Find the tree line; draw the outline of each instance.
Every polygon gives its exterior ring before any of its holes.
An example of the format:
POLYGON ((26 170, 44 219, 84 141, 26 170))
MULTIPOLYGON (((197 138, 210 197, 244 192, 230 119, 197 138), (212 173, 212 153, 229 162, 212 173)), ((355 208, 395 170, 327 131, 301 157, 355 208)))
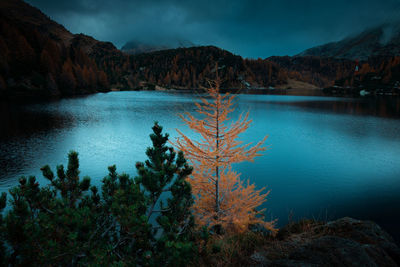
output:
POLYGON ((9 23, 5 19, 0 19, 0 89, 16 94, 20 93, 28 93, 40 95, 72 95, 81 92, 92 92, 105 90, 109 90, 109 80, 106 73, 99 67, 93 59, 78 46, 67 46, 62 42, 55 40, 36 29, 26 28, 22 28, 9 23))
POLYGON ((29 24, 25 24, 2 17, 0 23, 0 94, 27 95, 31 96, 70 95, 110 90, 114 88, 119 90, 148 89, 156 86, 179 89, 199 89, 207 86, 207 78, 214 78, 217 70, 221 79, 221 88, 267 88, 287 84, 288 78, 309 83, 323 88, 334 85, 357 86, 354 81, 363 84, 375 84, 377 79, 372 77, 379 77, 378 86, 393 87, 400 78, 400 57, 376 57, 359 63, 359 70, 355 73, 356 61, 307 56, 303 57, 272 57, 265 59, 244 59, 227 51, 211 46, 172 49, 137 55, 127 55, 118 50, 110 43, 100 42, 88 36, 81 34, 72 35, 59 25, 58 36, 47 29, 29 24), (218 64, 218 69, 214 68, 218 64))

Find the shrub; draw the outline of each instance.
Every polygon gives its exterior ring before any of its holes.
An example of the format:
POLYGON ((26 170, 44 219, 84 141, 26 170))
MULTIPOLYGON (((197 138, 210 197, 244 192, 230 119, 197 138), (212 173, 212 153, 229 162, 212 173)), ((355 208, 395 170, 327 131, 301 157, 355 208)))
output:
MULTIPOLYGON (((21 177, 18 186, 11 189, 9 202, 11 206, 4 218, 0 215, 0 263, 4 265, 76 266, 81 265, 106 266, 140 265, 159 266, 171 265, 180 266, 193 259, 195 250, 192 232, 194 222, 190 210, 193 203, 190 184, 184 179, 193 172, 180 151, 177 155, 172 147, 167 147, 168 135, 162 133, 162 127, 155 123, 150 137, 154 146, 147 148, 148 161, 135 163, 138 174, 134 179, 126 174, 118 174, 115 165, 108 168, 110 174, 103 179, 101 190, 91 185, 90 177, 80 178, 78 152, 69 152, 67 169, 62 165, 57 166, 56 175, 48 165, 41 169, 45 178, 50 182, 47 186, 40 187, 35 177, 21 177)), ((0 201, 0 212, 6 207, 6 195, 2 194, 0 201)))

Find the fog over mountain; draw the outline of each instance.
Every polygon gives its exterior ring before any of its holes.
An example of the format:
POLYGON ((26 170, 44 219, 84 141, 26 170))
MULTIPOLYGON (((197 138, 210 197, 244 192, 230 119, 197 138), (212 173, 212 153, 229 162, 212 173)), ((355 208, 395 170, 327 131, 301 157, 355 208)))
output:
MULTIPOLYGON (((85 34, 75 34, 40 10, 20 0, 1 0, 0 5, 0 52, 0 95, 17 98, 21 97, 70 95, 113 90, 156 90, 156 88, 171 89, 198 89, 207 85, 207 80, 215 76, 215 67, 218 63, 218 73, 223 82, 221 88, 230 89, 245 88, 250 90, 330 88, 335 85, 350 91, 342 93, 359 94, 360 88, 366 88, 373 93, 382 94, 391 94, 398 89, 400 80, 400 36, 397 26, 389 22, 340 41, 309 49, 297 56, 274 56, 263 59, 245 59, 236 50, 230 51, 218 46, 202 46, 197 42, 194 48, 190 38, 186 39, 174 35, 174 37, 158 36, 151 38, 149 34, 143 34, 144 38, 128 35, 123 38, 132 40, 123 46, 122 52, 110 42, 103 42, 85 34), (357 68, 356 59, 361 59, 357 68)), ((248 40, 244 36, 240 45, 247 45, 247 50, 264 43, 255 44, 250 35, 248 40)))
POLYGON ((389 23, 391 24, 386 24, 366 30, 359 34, 348 37, 338 42, 334 42, 308 49, 298 55, 300 56, 313 56, 328 57, 365 60, 372 56, 381 56, 388 57, 400 55, 400 24, 396 23, 389 23))
POLYGON ((121 47, 121 50, 126 53, 134 55, 136 54, 147 53, 151 52, 164 50, 169 49, 182 48, 186 48, 196 46, 195 44, 191 42, 186 40, 172 39, 164 39, 160 40, 154 39, 146 42, 142 41, 133 40, 128 42, 121 47))
POLYGON ((195 0, 191 1, 171 0, 133 1, 123 0, 108 1, 104 0, 58 0, 27 0, 33 5, 39 8, 50 17, 63 25, 74 33, 84 33, 90 35, 99 40, 113 42, 116 47, 122 47, 126 42, 133 40, 144 43, 154 40, 174 40, 178 39, 187 40, 198 45, 215 45, 223 48, 245 57, 256 58, 260 57, 264 58, 274 55, 294 55, 311 47, 340 40, 352 34, 358 33, 369 28, 393 21, 400 17, 400 0, 356 0, 352 1, 340 0, 332 1, 308 0, 302 1, 286 0, 276 1, 248 0, 195 0))

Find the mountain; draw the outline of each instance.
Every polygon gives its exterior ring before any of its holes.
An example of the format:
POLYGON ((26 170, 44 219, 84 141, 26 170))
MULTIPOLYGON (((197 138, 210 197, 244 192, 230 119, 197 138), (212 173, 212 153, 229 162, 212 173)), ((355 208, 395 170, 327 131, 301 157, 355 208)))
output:
POLYGON ((400 26, 392 24, 387 24, 364 31, 354 36, 349 37, 337 42, 334 42, 308 49, 301 53, 292 57, 287 56, 283 57, 275 56, 266 59, 275 63, 281 68, 287 71, 289 79, 306 82, 322 88, 333 87, 332 91, 349 91, 353 94, 358 95, 361 90, 375 91, 380 90, 382 94, 399 94, 399 92, 392 92, 399 87, 400 81, 400 26))
POLYGON ((197 88, 206 85, 205 78, 213 77, 215 64, 218 63, 220 75, 224 78, 223 88, 290 88, 303 87, 316 88, 342 87, 354 94, 358 95, 361 90, 366 89, 371 91, 381 90, 385 94, 399 94, 398 89, 400 82, 400 28, 395 25, 383 25, 337 42, 310 49, 298 55, 281 57, 274 56, 263 60, 244 59, 229 52, 212 46, 185 48, 165 50, 149 53, 134 55, 132 59, 131 80, 136 86, 144 81, 164 87, 185 88, 197 88))
POLYGON ((109 42, 101 42, 83 34, 72 34, 61 25, 53 21, 38 9, 20 0, 1 0, 0 6, 0 96, 20 97, 27 96, 71 95, 109 90, 109 83, 116 79, 115 74, 104 62, 113 62, 113 66, 117 66, 119 61, 125 56, 109 42))
POLYGON ((335 81, 349 76, 353 74, 356 64, 354 61, 343 59, 339 59, 327 57, 309 56, 296 56, 292 57, 286 56, 273 56, 266 59, 278 65, 281 69, 286 70, 288 78, 312 84, 320 88, 328 87, 334 85, 335 81))
POLYGON ((208 80, 215 78, 217 73, 221 79, 223 89, 260 89, 273 87, 286 89, 293 88, 322 88, 336 86, 353 89, 356 94, 363 88, 383 88, 389 91, 400 86, 400 56, 396 56, 399 48, 398 33, 394 28, 390 31, 385 28, 375 29, 336 43, 308 50, 294 57, 272 57, 265 59, 246 59, 214 46, 200 46, 166 49, 179 43, 162 43, 154 45, 131 41, 121 52, 111 42, 102 42, 83 34, 73 34, 34 7, 20 0, 0 0, 0 97, 35 97, 64 96, 114 90, 158 89, 198 89, 208 85, 208 80), (360 62, 352 60, 359 57, 360 62))
POLYGON ((397 24, 386 24, 365 31, 357 35, 349 37, 337 42, 334 42, 308 49, 296 56, 307 56, 328 57, 341 59, 360 60, 364 61, 371 57, 387 57, 400 56, 400 26, 397 24))
POLYGON ((171 49, 173 48, 165 45, 153 45, 135 41, 130 41, 125 44, 120 50, 128 54, 135 55, 137 54, 148 53, 163 50, 171 49))
POLYGON ((128 42, 123 46, 122 45, 121 51, 122 51, 128 54, 133 55, 144 53, 148 53, 158 51, 171 49, 178 48, 186 48, 195 46, 192 42, 188 41, 180 40, 166 41, 168 40, 159 40, 156 42, 145 42, 137 41, 133 40, 128 42))
POLYGON ((254 60, 244 59, 225 50, 212 46, 200 46, 202 47, 181 48, 159 51, 131 56, 130 74, 128 79, 129 87, 141 87, 144 82, 166 88, 185 89, 197 89, 208 85, 208 79, 213 79, 216 75, 216 66, 218 66, 218 74, 222 81, 222 88, 263 88, 273 85, 277 85, 286 83, 286 79, 285 72, 281 72, 277 64, 264 60, 254 60))
MULTIPOLYGON (((149 53, 130 55, 118 50, 112 43, 99 41, 89 36, 82 34, 73 34, 59 24, 55 22, 36 8, 20 0, 1 0, 0 5, 0 70, 0 96, 17 98, 24 97, 39 97, 72 95, 113 90, 151 89, 157 86, 166 88, 191 89, 207 86, 207 79, 215 77, 217 63, 219 75, 223 81, 223 88, 262 88, 286 83, 286 76, 274 62, 260 60, 248 60, 222 49, 212 46, 169 49, 149 53)), ((185 42, 177 45, 189 44, 185 42)))

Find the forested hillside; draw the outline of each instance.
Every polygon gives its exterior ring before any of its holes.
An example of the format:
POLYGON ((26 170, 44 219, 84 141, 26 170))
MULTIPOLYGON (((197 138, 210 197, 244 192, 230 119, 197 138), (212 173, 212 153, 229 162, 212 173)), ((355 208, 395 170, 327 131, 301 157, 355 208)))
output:
POLYGON ((114 90, 154 89, 159 87, 167 89, 197 89, 207 86, 207 80, 215 78, 216 72, 221 77, 221 89, 253 89, 277 87, 284 88, 288 81, 299 81, 314 87, 323 88, 334 86, 361 88, 379 87, 389 89, 397 88, 400 80, 400 56, 375 56, 359 62, 352 59, 308 55, 289 57, 272 57, 265 59, 246 59, 214 46, 203 46, 172 49, 134 55, 130 55, 119 50, 111 42, 102 42, 83 34, 73 34, 34 7, 20 0, 1 0, 0 8, 0 96, 19 98, 23 97, 64 96, 114 90))
POLYGON ((70 95, 103 91, 108 91, 114 88, 121 90, 140 89, 144 85, 183 88, 197 88, 206 85, 206 80, 212 78, 215 72, 215 67, 218 62, 218 71, 224 82, 222 86, 231 87, 257 87, 285 83, 286 79, 285 72, 280 70, 276 64, 264 61, 245 60, 227 51, 214 47, 199 47, 174 49, 133 56, 121 52, 108 42, 101 42, 83 34, 72 34, 61 25, 53 21, 39 10, 20 0, 5 0, 0 3, 0 69, 0 81, 1 95, 17 97, 21 96, 47 96, 70 95))
POLYGON ((112 44, 97 41, 90 37, 81 34, 73 35, 62 26, 51 20, 37 9, 19 0, 6 0, 0 2, 0 81, 1 95, 22 96, 68 95, 108 90, 113 77, 108 77, 103 67, 98 65, 95 60, 97 56, 106 57, 123 55, 112 44))
POLYGON ((155 84, 169 88, 186 88, 191 89, 207 86, 207 79, 211 79, 215 77, 216 73, 216 67, 218 67, 218 74, 221 78, 222 82, 222 88, 231 88, 266 87, 271 85, 282 84, 286 82, 286 72, 278 67, 278 65, 272 62, 263 60, 249 60, 213 46, 206 46, 202 47, 181 48, 161 51, 137 55, 131 58, 131 66, 130 70, 132 73, 129 87, 137 87, 141 81, 146 81, 151 84, 155 84))

